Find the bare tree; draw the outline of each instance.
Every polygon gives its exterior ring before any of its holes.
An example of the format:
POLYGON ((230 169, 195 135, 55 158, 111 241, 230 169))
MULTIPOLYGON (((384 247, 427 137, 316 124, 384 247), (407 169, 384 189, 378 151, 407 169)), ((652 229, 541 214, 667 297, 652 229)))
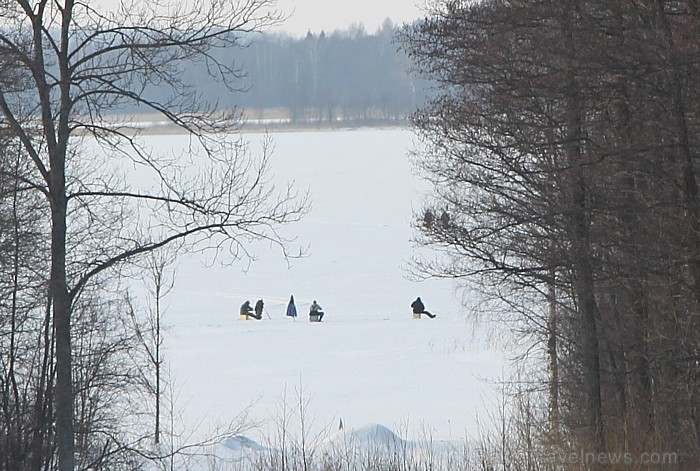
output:
POLYGON ((150 253, 143 268, 143 281, 148 293, 148 305, 145 309, 145 319, 141 320, 133 303, 129 301, 129 313, 133 323, 133 327, 146 358, 138 363, 145 363, 144 374, 144 380, 148 385, 155 403, 153 439, 156 446, 160 443, 161 431, 161 409, 163 390, 163 334, 164 330, 163 321, 165 310, 163 303, 164 299, 174 288, 176 275, 175 270, 172 266, 176 260, 176 250, 171 250, 162 249, 157 251, 150 253))
POLYGON ((31 190, 26 178, 30 171, 17 144, 3 131, 0 162, 0 271, 3 275, 0 282, 0 386, 0 470, 16 469, 21 463, 29 469, 39 469, 41 462, 38 457, 45 449, 45 439, 51 435, 51 395, 53 372, 52 360, 53 356, 47 307, 48 246, 43 237, 46 226, 42 216, 45 202, 31 190))
POLYGON ((274 231, 277 225, 298 219, 304 212, 304 200, 296 199, 291 187, 277 193, 266 177, 269 146, 256 161, 240 141, 232 141, 225 133, 237 129, 236 113, 217 110, 215 104, 201 101, 195 84, 185 82, 180 73, 182 61, 195 61, 225 88, 235 89, 240 70, 213 52, 241 46, 244 33, 255 32, 279 20, 269 0, 216 0, 190 7, 178 2, 124 2, 114 11, 102 12, 89 4, 67 0, 56 2, 19 0, 2 4, 0 54, 14 61, 29 83, 6 84, 0 91, 0 111, 12 135, 23 145, 23 157, 33 163, 34 171, 27 181, 44 196, 51 230, 51 258, 49 295, 55 339, 56 369, 55 401, 58 468, 63 471, 75 470, 76 449, 75 443, 72 312, 81 295, 98 275, 171 242, 186 240, 219 250, 226 249, 233 258, 245 254, 247 240, 266 239, 278 244, 286 254, 286 242, 274 231), (160 157, 143 147, 133 132, 125 127, 106 124, 105 113, 123 111, 128 106, 158 112, 196 140, 198 147, 188 162, 160 157), (127 159, 151 177, 151 186, 134 187, 116 176, 120 159, 127 159), (100 153, 80 146, 83 137, 90 136, 103 149, 100 153), (163 98, 152 98, 154 88, 164 86, 172 90, 163 98), (198 173, 186 168, 187 164, 197 165, 198 173))
POLYGON ((549 386, 551 405, 558 404, 559 414, 552 414, 573 447, 596 450, 683 450, 686 469, 696 469, 700 425, 698 411, 697 333, 700 329, 697 292, 699 111, 693 104, 700 96, 697 84, 700 17, 695 1, 564 1, 436 2, 433 15, 409 30, 404 39, 420 71, 438 85, 431 103, 417 113, 413 121, 425 145, 415 155, 422 172, 435 184, 435 198, 420 216, 418 241, 448 254, 448 264, 420 263, 416 266, 423 275, 470 279, 518 316, 522 329, 551 350, 549 386), (424 214, 437 215, 444 209, 450 216, 446 225, 424 214))

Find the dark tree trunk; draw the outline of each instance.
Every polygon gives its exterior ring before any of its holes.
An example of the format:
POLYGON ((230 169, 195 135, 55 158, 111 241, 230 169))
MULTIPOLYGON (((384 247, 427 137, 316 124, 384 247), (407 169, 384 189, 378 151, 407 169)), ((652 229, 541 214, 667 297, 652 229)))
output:
MULTIPOLYGON (((55 325, 56 347, 56 386, 55 390, 56 410, 56 429, 58 444, 59 471, 73 471, 75 467, 75 450, 72 375, 71 318, 71 303, 66 280, 66 198, 63 189, 63 182, 57 181, 52 188, 52 262, 50 286, 53 305, 53 316, 55 325)), ((60 171, 55 173, 52 167, 52 176, 63 175, 60 171)))

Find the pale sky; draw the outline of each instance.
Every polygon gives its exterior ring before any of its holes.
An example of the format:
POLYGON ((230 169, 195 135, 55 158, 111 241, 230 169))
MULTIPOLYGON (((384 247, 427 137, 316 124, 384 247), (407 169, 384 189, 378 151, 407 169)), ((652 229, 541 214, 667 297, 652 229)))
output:
POLYGON ((278 0, 277 6, 280 11, 291 16, 279 29, 296 36, 305 35, 309 30, 316 34, 323 30, 330 33, 337 29, 345 29, 353 23, 363 23, 368 33, 373 33, 379 28, 386 18, 390 18, 395 24, 410 22, 422 16, 421 10, 424 0, 278 0))
MULTIPOLYGON (((423 12, 425 4, 434 0, 277 0, 277 10, 289 17, 281 26, 274 29, 275 32, 285 32, 295 36, 304 36, 309 31, 318 35, 322 30, 329 34, 338 29, 344 30, 353 24, 362 23, 369 34, 374 33, 388 17, 397 25, 413 21, 425 15, 423 12)), ((121 0, 91 0, 90 5, 100 10, 109 10, 119 4, 121 0)), ((173 0, 173 2, 198 4, 200 0, 173 0)))

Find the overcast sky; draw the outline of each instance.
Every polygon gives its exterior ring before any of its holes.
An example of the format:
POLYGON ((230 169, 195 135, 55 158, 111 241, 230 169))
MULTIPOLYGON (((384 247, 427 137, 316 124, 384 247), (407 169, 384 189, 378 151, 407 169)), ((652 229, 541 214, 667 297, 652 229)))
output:
POLYGON ((387 17, 397 24, 413 21, 421 16, 421 7, 425 0, 278 0, 278 9, 291 16, 279 29, 297 36, 305 35, 309 30, 313 33, 319 33, 322 29, 329 33, 337 29, 345 29, 353 23, 363 23, 367 32, 372 33, 378 29, 387 17))
MULTIPOLYGON (((368 33, 374 33, 388 17, 397 25, 412 21, 425 15, 423 13, 425 4, 434 0, 277 0, 277 10, 290 17, 274 31, 286 32, 295 36, 304 36, 309 30, 316 35, 322 31, 330 33, 338 29, 345 30, 352 24, 362 23, 368 33)), ((91 0, 90 5, 100 10, 108 10, 117 6, 121 0, 91 0)), ((198 5, 201 0, 180 0, 187 3, 198 5)))

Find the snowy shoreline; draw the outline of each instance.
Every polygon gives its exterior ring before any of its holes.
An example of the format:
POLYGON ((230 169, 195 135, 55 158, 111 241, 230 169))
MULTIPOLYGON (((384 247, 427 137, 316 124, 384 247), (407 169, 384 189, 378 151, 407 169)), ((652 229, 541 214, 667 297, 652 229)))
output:
MULTIPOLYGON (((332 122, 309 119, 302 121, 293 121, 286 117, 247 118, 243 117, 239 122, 232 122, 232 126, 237 126, 240 132, 250 133, 265 132, 299 132, 303 131, 312 132, 330 131, 367 128, 380 129, 388 129, 405 128, 409 126, 408 120, 393 120, 371 119, 364 120, 356 119, 343 120, 339 119, 332 122)), ((165 119, 161 116, 150 114, 141 115, 113 115, 99 123, 99 127, 117 129, 128 134, 138 134, 147 136, 154 135, 181 135, 188 134, 182 128, 165 119)))

